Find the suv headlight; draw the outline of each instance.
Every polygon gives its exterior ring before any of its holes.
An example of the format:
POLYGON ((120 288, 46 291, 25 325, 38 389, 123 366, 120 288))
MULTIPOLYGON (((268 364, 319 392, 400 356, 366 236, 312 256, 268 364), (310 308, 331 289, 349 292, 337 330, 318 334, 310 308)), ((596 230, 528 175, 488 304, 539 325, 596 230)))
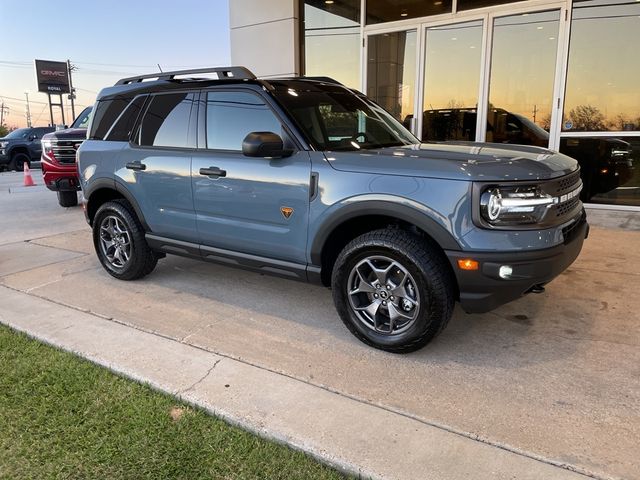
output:
POLYGON ((0 148, 5 149, 9 142, 7 141, 2 141, 1 143, 0 141, 0 148))
POLYGON ((483 220, 493 226, 508 225, 521 225, 537 223, 541 221, 550 206, 557 202, 554 197, 542 192, 538 186, 527 186, 489 187, 482 192, 480 198, 480 212, 483 220))

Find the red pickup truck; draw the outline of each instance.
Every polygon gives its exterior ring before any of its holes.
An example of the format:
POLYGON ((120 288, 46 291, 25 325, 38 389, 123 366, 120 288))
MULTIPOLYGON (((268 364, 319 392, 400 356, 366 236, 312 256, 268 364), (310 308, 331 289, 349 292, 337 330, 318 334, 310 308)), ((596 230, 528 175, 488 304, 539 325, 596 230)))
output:
POLYGON ((86 107, 69 128, 46 134, 42 138, 42 149, 41 166, 45 185, 51 190, 57 192, 59 204, 64 207, 71 207, 78 204, 77 192, 80 188, 76 160, 76 152, 81 143, 85 140, 92 107, 86 107))

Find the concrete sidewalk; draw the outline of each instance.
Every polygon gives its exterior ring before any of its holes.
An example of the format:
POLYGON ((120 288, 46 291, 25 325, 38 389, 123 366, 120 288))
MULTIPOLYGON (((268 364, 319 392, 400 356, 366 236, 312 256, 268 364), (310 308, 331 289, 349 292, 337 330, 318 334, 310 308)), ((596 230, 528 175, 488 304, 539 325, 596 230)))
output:
POLYGON ((143 331, 4 287, 0 287, 0 322, 50 344, 79 355, 123 375, 177 396, 233 423, 267 438, 286 443, 342 470, 365 478, 424 479, 521 479, 578 479, 586 477, 549 463, 465 437, 394 412, 347 397, 293 378, 143 331))

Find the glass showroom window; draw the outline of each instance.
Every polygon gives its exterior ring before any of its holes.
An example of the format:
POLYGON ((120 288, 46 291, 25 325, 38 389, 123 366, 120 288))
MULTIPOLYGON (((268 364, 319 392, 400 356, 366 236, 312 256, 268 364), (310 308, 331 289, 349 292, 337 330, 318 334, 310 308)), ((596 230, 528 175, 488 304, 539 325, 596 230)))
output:
POLYGON ((569 57, 560 150, 580 161, 584 186, 583 198, 592 202, 640 206, 640 103, 640 89, 637 82, 640 77, 640 58, 636 52, 640 42, 640 2, 611 0, 575 1, 573 6, 569 57), (612 137, 610 133, 606 137, 599 132, 637 132, 638 136, 621 135, 612 137), (571 136, 575 132, 592 132, 591 136, 571 136))
POLYGON ((425 65, 422 140, 434 141, 457 140, 475 141, 477 116, 478 92, 480 77, 482 37, 483 22, 479 20, 471 22, 427 28, 426 34, 425 65))
POLYGON ((304 28, 305 76, 326 76, 331 77, 349 87, 360 89, 360 50, 361 46, 360 25, 360 0, 337 0, 333 1, 317 0, 305 0, 304 5, 304 28))
POLYGON ((371 35, 368 40, 367 89, 367 94, 389 112, 407 128, 412 129, 411 120, 414 116, 416 48, 416 30, 371 35))

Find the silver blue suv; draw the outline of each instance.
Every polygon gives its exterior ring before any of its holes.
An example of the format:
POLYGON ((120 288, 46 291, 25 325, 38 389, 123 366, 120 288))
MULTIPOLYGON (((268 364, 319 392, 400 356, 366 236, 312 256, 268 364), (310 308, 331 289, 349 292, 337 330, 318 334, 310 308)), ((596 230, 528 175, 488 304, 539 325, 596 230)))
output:
POLYGON ((424 346, 446 326, 457 300, 466 312, 485 312, 530 292, 538 292, 576 259, 589 230, 579 195, 582 185, 576 160, 539 147, 470 143, 421 143, 394 118, 369 98, 328 78, 258 79, 243 67, 233 67, 164 73, 127 78, 99 93, 87 139, 77 152, 85 209, 99 260, 110 275, 123 280, 134 280, 149 274, 168 252, 332 287, 336 309, 348 329, 364 343, 392 352, 408 352, 424 346))

